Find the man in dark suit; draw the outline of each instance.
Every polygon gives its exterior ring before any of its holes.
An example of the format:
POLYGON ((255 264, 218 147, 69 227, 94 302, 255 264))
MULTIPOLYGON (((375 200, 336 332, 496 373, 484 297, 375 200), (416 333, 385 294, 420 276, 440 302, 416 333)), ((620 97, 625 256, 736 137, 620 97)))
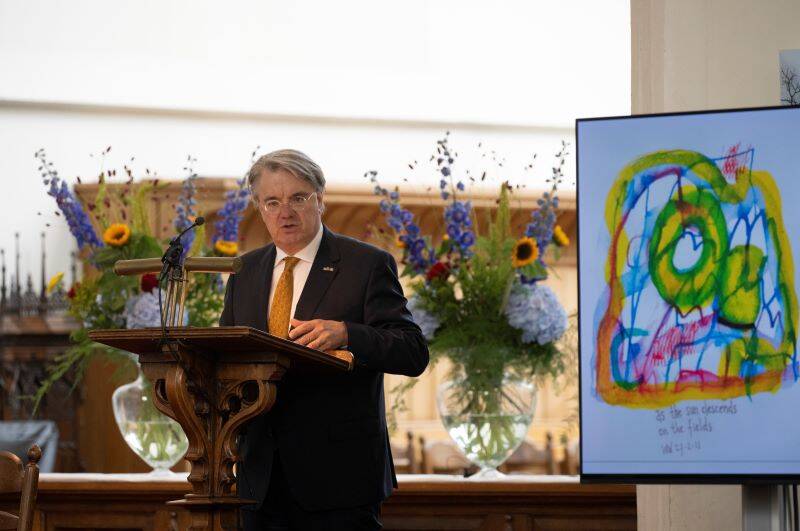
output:
POLYGON ((242 256, 243 268, 228 281, 220 325, 248 325, 320 350, 345 348, 354 354, 355 366, 353 372, 329 375, 294 377, 291 373, 278 385, 276 406, 267 414, 252 421, 241 442, 238 490, 240 497, 258 500, 258 504, 242 511, 245 530, 278 529, 380 529, 380 504, 396 485, 385 417, 383 373, 420 376, 430 360, 425 340, 408 312, 393 257, 385 251, 328 230, 321 222, 325 181, 320 167, 300 151, 280 150, 261 157, 251 168, 248 179, 253 199, 274 242, 242 256))

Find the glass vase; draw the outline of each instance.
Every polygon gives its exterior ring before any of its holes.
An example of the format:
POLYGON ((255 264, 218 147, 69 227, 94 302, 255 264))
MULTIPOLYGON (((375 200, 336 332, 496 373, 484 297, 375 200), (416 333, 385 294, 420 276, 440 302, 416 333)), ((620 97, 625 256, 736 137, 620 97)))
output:
POLYGON ((172 475, 170 468, 183 458, 188 448, 188 439, 179 424, 156 409, 152 394, 152 385, 145 379, 137 362, 138 376, 135 381, 121 386, 115 390, 112 396, 112 405, 116 422, 126 443, 146 464, 152 468, 151 475, 172 475))
POLYGON ((500 478, 505 475, 496 469, 512 454, 525 438, 533 418, 536 404, 536 387, 531 381, 510 373, 505 373, 502 377, 494 379, 462 375, 444 382, 438 387, 437 398, 438 410, 446 430, 465 457, 481 469, 469 479, 487 479, 500 478))

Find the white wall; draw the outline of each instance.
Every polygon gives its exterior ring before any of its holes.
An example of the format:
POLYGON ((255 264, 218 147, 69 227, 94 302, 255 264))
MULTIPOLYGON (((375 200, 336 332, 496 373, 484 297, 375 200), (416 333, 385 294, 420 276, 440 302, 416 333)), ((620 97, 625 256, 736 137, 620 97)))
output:
POLYGON ((0 94, 5 99, 96 103, 122 105, 335 116, 570 126, 575 116, 624 111, 629 104, 628 2, 623 0, 549 2, 509 1, 455 0, 384 2, 361 0, 240 1, 146 0, 108 2, 101 0, 58 2, 43 0, 1 0, 0 5, 0 62, 4 76, 0 94))
POLYGON ((0 0, 0 177, 1 247, 11 251, 14 231, 23 233, 23 271, 38 271, 38 232, 50 221, 48 271, 63 270, 73 244, 37 174, 33 151, 44 146, 64 177, 92 181, 101 163, 88 155, 113 145, 105 167, 118 167, 135 155, 134 167, 140 176, 146 167, 168 178, 179 177, 187 153, 199 158, 195 170, 206 176, 239 176, 247 167, 253 148, 297 147, 306 151, 324 167, 330 184, 361 182, 364 171, 375 168, 394 182, 407 175, 407 162, 427 160, 436 140, 448 129, 467 166, 480 161, 474 146, 480 141, 507 157, 503 178, 519 178, 532 153, 540 153, 536 174, 541 184, 561 138, 571 139, 573 120, 579 116, 629 113, 629 2, 620 0, 544 3, 512 1, 498 3, 414 0, 402 3, 349 1, 332 3, 319 1, 267 2, 153 1, 107 2, 99 0, 64 2, 0 0))
POLYGON ((632 0, 632 104, 634 113, 679 111, 780 105, 779 65, 779 50, 800 48, 800 0, 632 0))

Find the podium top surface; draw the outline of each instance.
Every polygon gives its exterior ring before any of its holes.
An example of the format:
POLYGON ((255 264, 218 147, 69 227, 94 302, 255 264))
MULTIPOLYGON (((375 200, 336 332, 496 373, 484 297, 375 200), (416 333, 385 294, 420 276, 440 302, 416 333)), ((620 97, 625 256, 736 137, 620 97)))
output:
MULTIPOLYGON (((325 352, 309 348, 250 327, 233 326, 231 327, 167 327, 165 338, 201 353, 214 356, 219 360, 235 362, 259 362, 276 361, 280 358, 287 359, 290 364, 347 371, 353 368, 353 355, 346 351, 337 351, 325 352)), ((96 342, 133 353, 143 357, 162 357, 162 328, 143 328, 136 329, 94 330, 89 333, 89 337, 96 342)))

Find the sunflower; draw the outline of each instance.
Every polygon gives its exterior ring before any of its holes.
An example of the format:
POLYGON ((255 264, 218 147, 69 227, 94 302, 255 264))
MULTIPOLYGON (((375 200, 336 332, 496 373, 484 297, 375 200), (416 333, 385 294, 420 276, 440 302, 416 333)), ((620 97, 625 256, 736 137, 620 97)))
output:
POLYGON ((553 241, 556 245, 560 247, 564 247, 568 246, 570 242, 569 238, 560 226, 556 225, 553 231, 553 241))
POLYGON ((59 272, 50 279, 46 288, 46 293, 49 294, 59 286, 63 278, 64 274, 63 272, 59 272))
POLYGON ((515 268, 520 268, 533 263, 538 258, 539 254, 538 246, 535 240, 529 237, 524 237, 516 242, 512 254, 512 263, 515 268))
POLYGON ((235 256, 238 251, 238 244, 235 242, 224 240, 219 240, 215 243, 214 247, 216 251, 225 256, 235 256))
POLYGON ((103 235, 103 239, 106 244, 116 247, 120 247, 124 245, 129 241, 131 234, 130 228, 125 223, 116 223, 109 226, 105 231, 103 235))

